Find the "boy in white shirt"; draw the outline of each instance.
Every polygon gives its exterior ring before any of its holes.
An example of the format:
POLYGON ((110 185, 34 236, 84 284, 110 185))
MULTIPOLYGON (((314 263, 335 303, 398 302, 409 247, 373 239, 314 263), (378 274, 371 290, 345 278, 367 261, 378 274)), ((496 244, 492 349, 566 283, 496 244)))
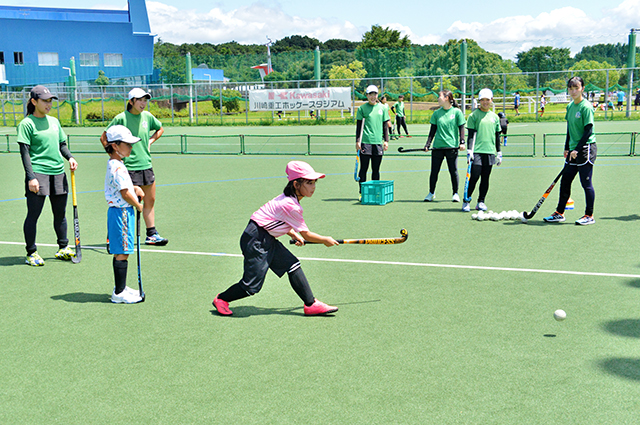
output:
POLYGON ((144 197, 144 193, 140 187, 134 186, 122 159, 131 155, 132 145, 141 140, 133 136, 127 127, 120 125, 116 125, 109 128, 106 132, 107 144, 105 148, 110 157, 108 162, 105 180, 105 197, 109 207, 108 214, 108 229, 109 251, 113 256, 113 264, 115 287, 111 297, 112 303, 122 303, 131 304, 143 301, 138 290, 134 290, 126 286, 128 256, 134 252, 135 220, 134 206, 140 213, 144 209, 139 200, 144 197))

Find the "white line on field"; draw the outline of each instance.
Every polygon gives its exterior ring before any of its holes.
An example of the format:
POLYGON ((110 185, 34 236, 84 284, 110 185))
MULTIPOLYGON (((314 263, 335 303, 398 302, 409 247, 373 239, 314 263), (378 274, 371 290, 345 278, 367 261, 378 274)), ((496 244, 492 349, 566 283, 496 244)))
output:
MULTIPOLYGON (((321 258, 303 257, 297 257, 301 260, 310 261, 335 262, 365 264, 392 265, 416 267, 424 267, 479 270, 502 271, 515 272, 557 274, 587 276, 614 277, 629 278, 640 278, 640 275, 634 274, 609 273, 578 271, 537 269, 523 268, 500 267, 444 264, 424 263, 389 261, 342 259, 321 258)), ((218 253, 191 251, 182 251, 158 249, 141 249, 142 252, 172 254, 229 257, 243 257, 243 254, 218 253)), ((0 244, 13 245, 24 245, 24 242, 16 242, 0 241, 0 244)), ((105 250, 105 247, 97 246, 81 246, 85 249, 105 250)), ((57 247, 57 244, 37 244, 41 246, 57 247)))

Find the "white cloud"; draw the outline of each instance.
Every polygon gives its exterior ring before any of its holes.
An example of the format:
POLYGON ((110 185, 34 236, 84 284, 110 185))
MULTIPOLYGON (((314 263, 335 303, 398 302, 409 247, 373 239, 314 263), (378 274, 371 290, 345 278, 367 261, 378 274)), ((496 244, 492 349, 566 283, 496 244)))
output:
POLYGON ((231 41, 236 41, 243 44, 261 44, 266 42, 266 37, 276 40, 293 35, 305 35, 324 41, 333 38, 345 39, 354 41, 360 40, 363 31, 348 21, 338 22, 321 18, 309 19, 288 15, 279 8, 271 8, 258 3, 249 6, 245 6, 226 12, 219 8, 215 8, 206 13, 200 13, 194 10, 182 10, 162 3, 149 1, 147 3, 152 31, 157 33, 164 41, 178 44, 187 43, 209 43, 218 44, 231 41))

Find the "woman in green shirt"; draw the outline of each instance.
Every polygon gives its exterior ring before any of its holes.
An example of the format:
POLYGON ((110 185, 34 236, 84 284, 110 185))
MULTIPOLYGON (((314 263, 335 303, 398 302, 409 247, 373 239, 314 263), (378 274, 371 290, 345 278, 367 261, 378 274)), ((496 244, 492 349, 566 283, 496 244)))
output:
MULTIPOLYGON (((129 129, 134 137, 139 137, 142 141, 134 145, 130 157, 124 158, 123 160, 134 185, 141 187, 144 193, 144 203, 143 216, 146 226, 146 235, 145 244, 162 246, 168 244, 168 239, 161 237, 156 229, 155 222, 156 180, 152 165, 150 150, 152 144, 163 135, 164 130, 160 121, 149 112, 145 110, 152 95, 140 88, 133 88, 128 95, 127 110, 119 114, 112 120, 107 129, 115 125, 123 125, 129 129)), ((106 147, 106 130, 101 137, 102 144, 106 147)))
POLYGON ((593 217, 595 192, 592 182, 593 168, 597 155, 596 137, 593 130, 594 120, 594 111, 590 102, 584 98, 584 82, 582 78, 577 76, 570 79, 567 85, 570 96, 572 100, 567 107, 565 117, 567 121, 567 133, 564 152, 565 164, 561 180, 558 205, 553 215, 544 218, 544 222, 565 222, 564 212, 571 193, 571 185, 576 175, 580 174, 580 181, 585 193, 586 208, 584 216, 576 221, 575 225, 588 225, 596 223, 593 217))
POLYGON ((440 92, 438 100, 440 107, 432 116, 430 122, 430 132, 425 147, 426 152, 431 151, 431 167, 429 192, 424 200, 430 203, 435 197, 435 190, 439 172, 443 161, 446 158, 452 185, 452 202, 461 202, 458 194, 459 180, 457 168, 458 151, 465 151, 465 125, 466 121, 462 112, 457 106, 453 94, 449 89, 440 92))
POLYGON ((381 104, 377 102, 378 88, 373 85, 369 85, 366 90, 368 102, 359 107, 356 114, 356 149, 360 154, 361 167, 359 172, 360 184, 365 183, 370 161, 372 166, 372 180, 380 180, 380 174, 379 170, 384 152, 388 149, 389 133, 388 128, 389 115, 388 110, 381 104))
POLYGON ((44 261, 38 253, 36 244, 37 222, 42 211, 47 195, 50 201, 54 218, 53 223, 59 248, 54 257, 61 260, 71 260, 74 255, 73 251, 68 247, 66 209, 68 193, 68 184, 65 172, 63 159, 67 160, 73 172, 79 166, 67 148, 66 136, 56 118, 48 116, 52 106, 52 99, 58 99, 45 86, 38 85, 32 88, 27 106, 27 115, 19 124, 17 130, 17 141, 19 145, 25 174, 25 193, 27 204, 27 215, 23 227, 27 251, 26 264, 33 266, 44 266, 44 261))
POLYGON ((477 182, 480 180, 478 200, 476 210, 486 211, 485 199, 489 188, 489 180, 493 165, 500 165, 502 161, 502 154, 500 144, 500 138, 501 130, 499 117, 491 110, 493 94, 490 89, 486 88, 479 92, 480 107, 471 114, 467 122, 468 134, 468 160, 472 163, 467 193, 468 198, 463 200, 463 211, 470 211, 470 201, 477 182))

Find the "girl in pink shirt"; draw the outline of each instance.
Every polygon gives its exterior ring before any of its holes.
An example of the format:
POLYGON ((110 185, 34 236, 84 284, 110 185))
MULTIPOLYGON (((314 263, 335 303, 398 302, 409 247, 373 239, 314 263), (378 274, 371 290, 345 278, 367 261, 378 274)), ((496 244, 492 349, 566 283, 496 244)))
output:
POLYGON ((267 272, 270 268, 280 278, 287 272, 291 286, 304 303, 304 315, 312 315, 334 313, 339 309, 315 299, 299 261, 277 238, 285 234, 290 236, 298 246, 304 245, 304 241, 322 243, 328 247, 339 244, 331 237, 310 232, 304 221, 300 200, 305 197, 311 197, 314 193, 317 180, 326 176, 314 171, 310 165, 301 161, 292 161, 287 164, 286 171, 289 181, 282 194, 268 202, 253 214, 241 237, 240 244, 244 259, 244 271, 242 279, 214 298, 213 304, 219 314, 227 316, 232 314, 228 303, 258 293, 261 289, 267 272))

